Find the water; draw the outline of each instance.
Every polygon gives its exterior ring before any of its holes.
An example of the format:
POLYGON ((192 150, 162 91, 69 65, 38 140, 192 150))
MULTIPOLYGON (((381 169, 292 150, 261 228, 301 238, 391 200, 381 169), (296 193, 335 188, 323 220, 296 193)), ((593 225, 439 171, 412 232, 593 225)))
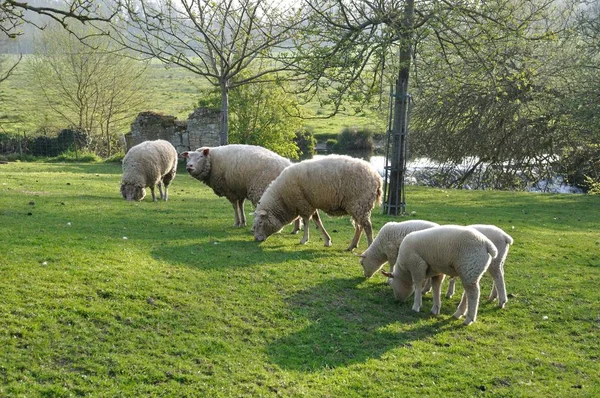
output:
MULTIPOLYGON (((431 179, 427 176, 432 176, 439 168, 441 164, 426 158, 417 158, 407 162, 405 181, 405 185, 417 185, 432 186, 431 179)), ((547 179, 542 179, 536 183, 529 184, 527 191, 534 192, 582 194, 582 189, 570 185, 565 182, 563 177, 557 175, 547 179)), ((381 176, 384 177, 385 171, 385 156, 379 155, 371 155, 363 153, 348 153, 348 155, 369 161, 381 176)), ((459 170, 465 170, 475 159, 465 159, 464 163, 456 167, 459 170)), ((316 154, 313 158, 318 159, 327 155, 316 154)))

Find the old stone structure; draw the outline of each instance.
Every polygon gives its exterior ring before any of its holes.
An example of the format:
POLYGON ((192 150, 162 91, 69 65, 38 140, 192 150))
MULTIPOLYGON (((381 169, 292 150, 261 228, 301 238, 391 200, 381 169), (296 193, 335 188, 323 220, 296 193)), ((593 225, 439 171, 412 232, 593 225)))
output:
POLYGON ((215 109, 203 108, 199 108, 190 114, 187 121, 179 121, 175 116, 167 115, 149 111, 140 113, 131 125, 131 132, 125 135, 127 150, 143 141, 150 140, 163 139, 171 142, 179 153, 189 150, 193 150, 205 146, 219 146, 219 131, 220 111, 215 109))

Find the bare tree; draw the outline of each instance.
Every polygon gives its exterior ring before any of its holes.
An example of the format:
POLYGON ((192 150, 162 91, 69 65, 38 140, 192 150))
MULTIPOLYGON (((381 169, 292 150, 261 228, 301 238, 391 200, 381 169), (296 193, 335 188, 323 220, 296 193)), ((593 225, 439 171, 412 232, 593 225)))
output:
POLYGON ((176 2, 165 0, 126 0, 121 22, 126 29, 115 28, 111 32, 112 38, 125 47, 169 65, 178 65, 205 79, 213 86, 220 90, 221 100, 221 121, 220 144, 228 144, 229 90, 242 85, 274 79, 273 74, 285 70, 285 65, 274 61, 278 52, 285 51, 302 19, 302 12, 285 1, 277 2, 265 0, 183 0, 176 2), (256 71, 242 76, 242 72, 249 70, 256 71))
POLYGON ((69 0, 64 2, 62 7, 59 2, 53 3, 57 6, 35 6, 33 1, 25 1, 3 0, 0 3, 0 31, 6 36, 10 38, 16 38, 20 33, 19 27, 25 24, 32 24, 41 29, 45 26, 34 20, 28 16, 27 12, 47 17, 58 23, 66 29, 71 30, 70 21, 88 22, 109 21, 115 14, 104 15, 102 11, 103 10, 102 3, 94 0, 69 0))
POLYGON ((97 139, 97 143, 104 142, 104 150, 96 144, 96 152, 109 156, 112 152, 111 143, 118 132, 144 105, 143 89, 146 64, 115 50, 114 44, 108 37, 100 35, 93 36, 91 29, 76 31, 79 36, 89 36, 85 44, 62 28, 55 25, 45 30, 33 56, 28 65, 31 81, 36 86, 36 90, 53 111, 60 115, 65 123, 87 132, 97 139))

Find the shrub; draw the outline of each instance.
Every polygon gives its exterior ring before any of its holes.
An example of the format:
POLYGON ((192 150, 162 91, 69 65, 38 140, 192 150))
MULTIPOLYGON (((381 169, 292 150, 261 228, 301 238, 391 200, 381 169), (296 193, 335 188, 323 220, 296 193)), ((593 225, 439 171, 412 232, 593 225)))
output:
POLYGON ((370 151, 374 148, 373 141, 373 132, 369 129, 361 129, 354 127, 351 128, 347 127, 338 135, 337 144, 335 147, 336 150, 343 150, 347 151, 358 150, 366 150, 370 151))
POLYGON ((563 156, 560 163, 559 173, 563 175, 569 184, 580 188, 586 192, 595 191, 600 184, 600 145, 595 144, 569 149, 563 156))
POLYGON ((304 128, 296 132, 294 140, 299 149, 299 155, 301 159, 310 158, 315 152, 316 144, 316 140, 314 136, 314 132, 312 128, 308 127, 304 127, 304 128))

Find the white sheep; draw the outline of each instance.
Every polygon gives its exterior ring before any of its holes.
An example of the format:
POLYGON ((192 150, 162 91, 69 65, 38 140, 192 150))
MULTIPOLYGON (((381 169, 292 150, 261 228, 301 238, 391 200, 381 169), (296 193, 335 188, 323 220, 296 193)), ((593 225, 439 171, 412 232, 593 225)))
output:
POLYGON ((143 200, 146 194, 145 188, 150 187, 153 201, 157 201, 154 189, 158 185, 161 199, 168 200, 168 188, 173 179, 175 178, 178 158, 177 152, 173 145, 167 141, 163 140, 156 140, 154 141, 146 141, 132 147, 127 153, 123 159, 122 164, 123 173, 120 190, 123 198, 130 201, 134 200, 139 201, 143 200), (164 196, 160 185, 164 185, 164 196))
MULTIPOLYGON (((351 215, 355 228, 355 234, 347 250, 351 250, 357 247, 363 229, 370 245, 372 241, 372 225, 370 219, 371 212, 375 205, 380 203, 382 180, 380 176, 371 164, 363 160, 341 155, 331 155, 318 159, 306 160, 288 167, 279 175, 267 189, 256 208, 254 226, 255 240, 263 241, 300 215, 305 223, 304 236, 299 243, 304 244, 309 240, 308 220, 318 208, 332 216, 351 215)), ((331 238, 319 220, 314 220, 323 235, 325 246, 331 246, 331 238)))
MULTIPOLYGON (((203 147, 193 151, 187 151, 180 154, 186 160, 186 169, 190 175, 204 183, 212 189, 216 195, 226 197, 233 206, 235 219, 234 227, 246 227, 246 220, 244 209, 244 202, 248 198, 255 207, 267 187, 285 168, 291 165, 291 161, 263 147, 250 145, 233 144, 219 147, 203 147)), ((299 230, 299 219, 294 229, 294 233, 299 230)))
MULTIPOLYGON (((475 224, 469 226, 476 229, 482 233, 492 241, 498 250, 498 255, 490 264, 488 268, 488 273, 492 276, 493 282, 492 288, 488 300, 491 302, 498 298, 498 306, 503 309, 508 299, 506 291, 504 275, 504 265, 510 246, 514 243, 513 238, 501 229, 493 225, 475 224)), ((446 293, 447 298, 451 298, 455 291, 455 278, 450 278, 448 289, 446 293)), ((429 284, 425 286, 424 290, 428 290, 429 284)))
POLYGON ((405 236, 412 232, 438 226, 440 225, 433 222, 422 220, 409 220, 401 222, 388 222, 382 227, 372 243, 360 256, 360 263, 363 268, 365 277, 369 278, 382 268, 385 262, 388 262, 391 273, 396 262, 399 247, 405 236))
POLYGON ((473 228, 453 225, 446 225, 410 233, 405 237, 399 248, 397 260, 392 273, 382 272, 387 276, 393 278, 391 283, 396 299, 405 300, 414 292, 414 304, 412 309, 418 312, 422 303, 422 290, 423 284, 427 278, 432 278, 433 294, 433 304, 431 312, 436 315, 440 313, 441 307, 441 283, 445 275, 457 276, 461 279, 465 292, 454 317, 459 318, 468 313, 463 324, 468 325, 476 321, 480 291, 479 282, 481 277, 489 265, 492 259, 499 253, 493 243, 484 235, 473 228))

